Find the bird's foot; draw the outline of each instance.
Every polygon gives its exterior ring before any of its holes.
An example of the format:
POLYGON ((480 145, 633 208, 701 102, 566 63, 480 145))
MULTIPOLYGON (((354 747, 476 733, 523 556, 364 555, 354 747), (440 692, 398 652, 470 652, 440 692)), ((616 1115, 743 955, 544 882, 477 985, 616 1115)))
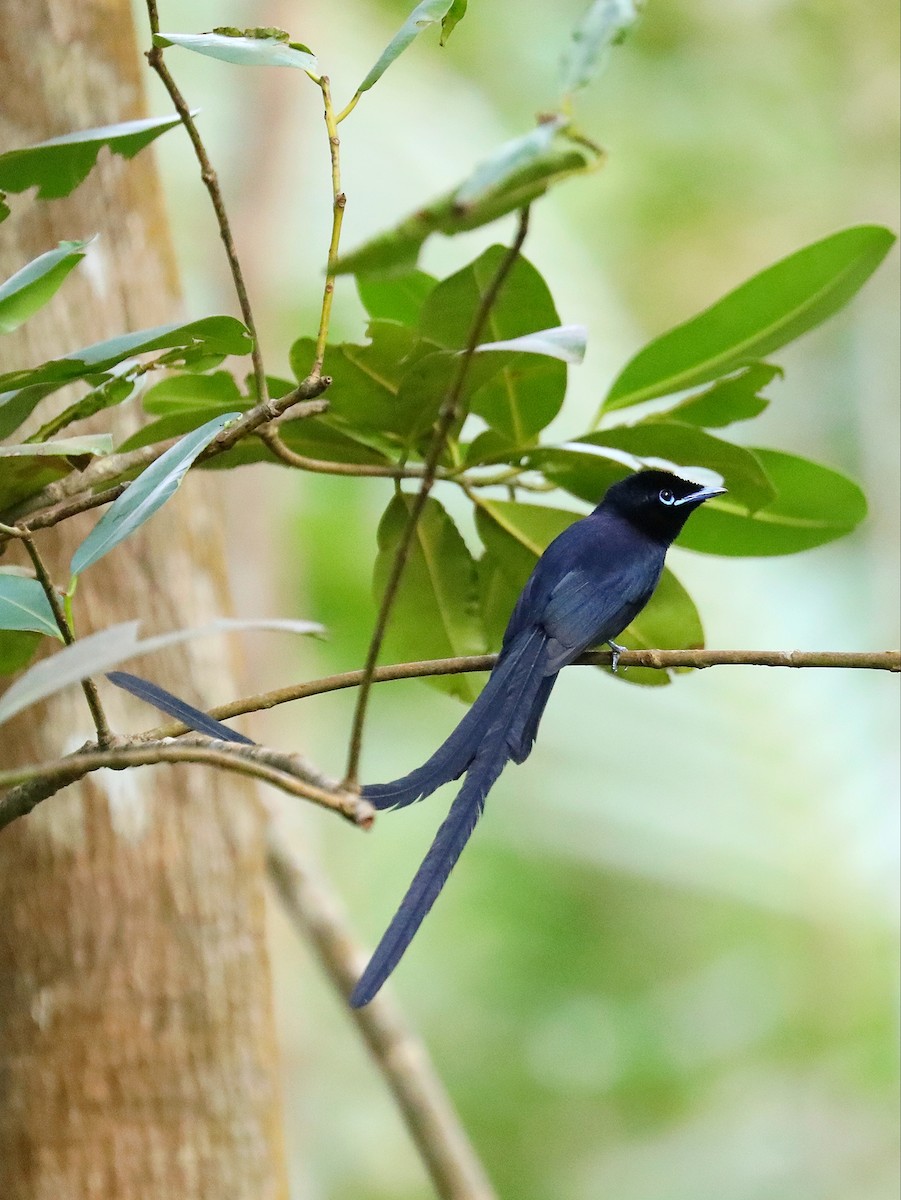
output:
POLYGON ((612 657, 611 666, 613 673, 617 673, 619 661, 621 654, 627 651, 628 647, 617 643, 609 639, 606 644, 610 647, 612 657))

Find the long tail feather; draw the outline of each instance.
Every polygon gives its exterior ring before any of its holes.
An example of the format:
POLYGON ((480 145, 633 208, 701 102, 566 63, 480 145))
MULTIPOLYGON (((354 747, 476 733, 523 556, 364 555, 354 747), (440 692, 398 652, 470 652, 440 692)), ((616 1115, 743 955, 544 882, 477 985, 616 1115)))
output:
POLYGON ((194 730, 216 739, 246 744, 255 744, 252 740, 211 717, 201 710, 189 704, 170 692, 142 678, 126 672, 114 671, 107 674, 106 678, 112 683, 168 715, 180 720, 194 730))
POLYGON ((496 697, 496 706, 463 785, 393 919, 349 999, 352 1007, 362 1007, 372 999, 395 967, 436 899, 474 829, 483 810, 487 794, 510 758, 510 735, 516 731, 518 714, 522 706, 531 712, 536 692, 541 688, 544 678, 541 666, 545 651, 545 638, 539 630, 530 630, 513 650, 511 671, 504 674, 507 684, 502 695, 496 697))
POLYGON ((541 719, 558 674, 556 673, 544 676, 537 690, 530 708, 512 730, 508 739, 511 759, 519 765, 528 757, 534 744, 541 719))
POLYGON ((402 808, 428 796, 444 784, 458 778, 473 762, 491 719, 492 711, 505 689, 518 661, 517 654, 508 652, 496 664, 483 690, 450 735, 426 761, 408 774, 386 783, 365 785, 361 793, 378 809, 402 808))

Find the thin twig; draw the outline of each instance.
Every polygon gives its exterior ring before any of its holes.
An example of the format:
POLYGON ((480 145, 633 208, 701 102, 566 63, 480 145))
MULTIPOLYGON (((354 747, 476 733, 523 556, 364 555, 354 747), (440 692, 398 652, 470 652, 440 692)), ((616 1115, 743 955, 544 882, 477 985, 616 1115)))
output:
MULTIPOLYGON (((129 480, 119 483, 101 493, 93 494, 90 489, 112 478, 151 464, 176 443, 176 437, 133 450, 97 459, 84 469, 55 482, 11 511, 11 516, 24 530, 35 530, 52 526, 74 515, 111 502, 129 486, 129 480)), ((314 381, 306 380, 284 397, 259 404, 224 429, 197 459, 201 464, 230 449, 241 440, 293 407, 295 420, 318 415, 327 410, 328 402, 320 397, 332 381, 325 375, 314 381)), ((12 535, 0 529, 0 545, 12 535)))
POLYGON ((346 197, 341 187, 340 166, 340 144, 331 97, 329 78, 324 74, 318 81, 322 92, 324 109, 324 117, 328 134, 331 166, 332 196, 332 226, 327 259, 326 276, 314 361, 310 373, 311 378, 318 379, 321 374, 326 348, 335 283, 335 263, 337 262, 341 230, 346 203, 346 197))
POLYGON ((17 818, 31 812, 36 805, 87 774, 104 768, 117 769, 162 763, 199 763, 250 776, 337 813, 359 827, 368 828, 374 820, 375 812, 370 803, 357 794, 338 788, 330 792, 306 780, 307 771, 300 756, 281 754, 264 748, 198 738, 179 742, 142 742, 124 738, 106 749, 89 747, 65 758, 0 772, 0 788, 12 789, 0 801, 0 830, 17 818))
MULTIPOLYGON (((23 528, 30 532, 52 527, 71 517, 111 503, 116 499, 131 485, 131 481, 123 481, 101 492, 78 496, 36 513, 33 517, 21 523, 23 528)), ((0 533, 0 544, 4 538, 0 533)))
MULTIPOLYGON (((446 1200, 494 1200, 496 1195, 420 1038, 409 1026, 387 987, 367 1007, 349 1011, 396 1100, 411 1137, 431 1177, 437 1195, 446 1200)), ((368 957, 354 940, 346 918, 326 881, 296 845, 290 845, 274 823, 270 823, 267 841, 268 872, 288 916, 300 934, 311 943, 322 967, 344 1000, 348 997, 368 957)))
MULTIPOLYGON (((37 579, 43 590, 63 640, 67 647, 75 643, 75 636, 57 591, 39 553, 32 537, 27 531, 21 530, 19 536, 32 562, 37 579)), ((109 746, 112 736, 97 689, 92 679, 86 678, 80 681, 91 714, 97 735, 98 744, 102 747, 109 746)), ((3 532, 9 533, 11 530, 4 528, 3 532)))
POLYGON ((258 430, 257 435, 279 461, 288 466, 313 473, 362 477, 381 477, 397 479, 408 478, 422 478, 425 471, 424 465, 355 464, 314 459, 296 453, 287 446, 276 427, 267 427, 258 430))
POLYGON ((434 482, 439 458, 444 449, 451 427, 461 414, 461 397, 472 360, 491 310, 524 242, 528 230, 529 210, 527 206, 520 214, 518 228, 512 244, 504 256, 494 277, 483 295, 470 327, 466 345, 458 360, 458 368, 450 388, 440 408, 434 434, 425 461, 425 471, 420 488, 412 500, 406 525, 400 539, 382 597, 366 660, 351 732, 348 760, 345 775, 345 786, 353 788, 356 784, 366 712, 373 674, 385 635, 393 605, 419 519, 434 482))
MULTIPOLYGON (((642 667, 661 670, 687 668, 701 670, 718 666, 745 666, 874 670, 901 673, 901 651, 834 652, 830 651, 670 650, 624 650, 618 659, 619 669, 642 667)), ((364 670, 355 670, 265 692, 211 708, 207 714, 217 720, 226 720, 313 696, 360 686, 365 676, 364 670)), ((372 674, 373 683, 489 671, 497 661, 497 654, 480 655, 408 662, 377 667, 372 674)), ((187 733, 189 726, 173 721, 136 736, 136 740, 155 740, 187 733)), ((612 666, 612 652, 600 651, 583 654, 574 665, 612 666)))
MULTIPOLYGON (((217 176, 187 104, 164 61, 161 47, 153 44, 146 56, 151 67, 157 74, 170 97, 188 134, 201 170, 201 177, 212 202, 243 320, 253 340, 251 354, 258 401, 262 403, 268 398, 268 388, 256 325, 217 176)), ((152 38, 160 33, 156 0, 146 0, 152 38)))

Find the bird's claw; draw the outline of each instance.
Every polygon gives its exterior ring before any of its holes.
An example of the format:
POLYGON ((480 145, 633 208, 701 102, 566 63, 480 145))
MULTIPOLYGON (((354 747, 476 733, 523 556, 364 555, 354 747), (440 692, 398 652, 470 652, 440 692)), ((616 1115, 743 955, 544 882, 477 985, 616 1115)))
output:
POLYGON ((625 646, 608 639, 607 644, 610 648, 611 652, 611 668, 613 673, 617 673, 619 661, 621 655, 629 648, 625 646))

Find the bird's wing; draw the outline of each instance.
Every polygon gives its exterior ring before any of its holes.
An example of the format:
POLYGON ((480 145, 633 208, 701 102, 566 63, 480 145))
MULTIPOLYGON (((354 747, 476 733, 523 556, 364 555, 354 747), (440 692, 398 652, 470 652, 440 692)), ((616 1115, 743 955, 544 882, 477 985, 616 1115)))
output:
POLYGON ((570 571, 561 578, 548 597, 542 616, 542 625, 552 640, 547 666, 547 671, 557 671, 591 646, 603 643, 621 633, 647 602, 657 583, 659 571, 649 578, 647 571, 637 571, 632 563, 621 568, 601 574, 580 568, 570 571))

